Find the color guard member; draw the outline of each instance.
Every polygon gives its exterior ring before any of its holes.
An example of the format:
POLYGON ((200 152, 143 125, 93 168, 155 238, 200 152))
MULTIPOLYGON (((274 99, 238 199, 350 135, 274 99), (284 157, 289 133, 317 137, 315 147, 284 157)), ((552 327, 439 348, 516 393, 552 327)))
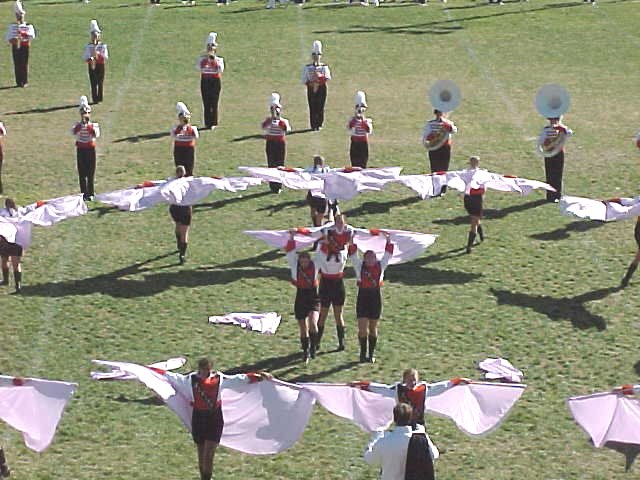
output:
MULTIPOLYGON (((323 225, 325 217, 328 215, 328 221, 333 221, 332 211, 337 210, 337 201, 332 202, 328 200, 322 190, 309 190, 306 199, 310 209, 310 213, 313 226, 317 227, 323 225)), ((330 172, 331 168, 325 164, 324 158, 321 156, 314 156, 313 161, 313 165, 311 168, 305 169, 305 172, 324 174, 330 172)))
MULTIPOLYGON (((0 223, 0 267, 2 274, 2 281, 0 285, 5 286, 9 284, 9 262, 11 262, 14 274, 15 288, 15 294, 21 293, 22 277, 21 258, 23 254, 23 250, 22 246, 16 243, 16 231, 12 224, 5 223, 0 223)), ((16 204, 10 197, 5 200, 5 211, 2 215, 14 216, 18 210, 16 204)))
MULTIPOLYGON (((470 228, 466 250, 467 253, 471 253, 472 248, 474 244, 477 235, 479 235, 481 243, 484 239, 483 229, 480 223, 483 214, 483 197, 486 189, 481 185, 474 189, 470 184, 465 188, 464 203, 465 209, 470 216, 470 228)), ((472 170, 478 169, 480 160, 476 155, 469 158, 469 169, 472 170)))
POLYGON ((71 132, 74 136, 77 150, 77 166, 80 190, 85 200, 90 201, 94 200, 94 179, 96 167, 96 140, 100 135, 99 123, 91 122, 90 116, 91 110, 86 96, 81 96, 80 101, 79 109, 81 121, 76 123, 72 128, 71 132))
POLYGON ((200 476, 201 480, 211 480, 213 473, 213 461, 223 431, 224 423, 222 408, 221 390, 229 386, 253 383, 273 377, 267 373, 252 373, 233 375, 226 375, 218 371, 212 371, 213 364, 207 357, 198 361, 198 371, 185 375, 165 371, 161 372, 173 381, 191 387, 193 391, 192 437, 197 447, 200 476))
POLYGON ((174 163, 176 167, 180 165, 184 166, 187 176, 192 176, 195 164, 195 148, 196 140, 200 137, 196 126, 190 124, 191 117, 191 113, 183 102, 177 102, 176 107, 178 118, 178 123, 171 131, 171 135, 174 140, 174 163))
POLYGON ((294 313, 299 326, 301 346, 305 363, 311 358, 315 358, 318 331, 317 324, 320 306, 320 300, 318 294, 318 271, 308 252, 295 253, 296 244, 294 238, 296 231, 292 230, 290 234, 290 238, 285 248, 291 275, 291 282, 297 289, 294 306, 294 313))
POLYGON ((365 92, 357 91, 355 98, 355 114, 348 123, 347 128, 351 135, 350 156, 351 165, 355 167, 367 168, 368 159, 369 155, 368 140, 369 135, 372 134, 372 120, 366 117, 365 114, 367 107, 365 92))
POLYGON ((205 128, 210 129, 214 129, 218 124, 218 106, 221 88, 221 76, 224 71, 224 59, 216 54, 218 45, 216 32, 210 32, 206 41, 206 53, 199 57, 196 67, 201 74, 201 80, 200 84, 204 113, 204 120, 205 128))
POLYGON ((411 368, 403 371, 402 381, 391 386, 387 385, 364 381, 354 382, 350 383, 351 387, 359 388, 379 394, 388 397, 395 398, 398 403, 405 403, 411 405, 413 412, 411 420, 411 425, 425 425, 425 404, 426 398, 438 395, 455 386, 461 384, 467 384, 471 380, 464 378, 456 377, 448 381, 443 381, 435 383, 419 382, 419 375, 417 369, 411 368))
POLYGON ((384 254, 381 260, 377 259, 375 252, 371 250, 366 251, 362 260, 358 255, 356 245, 352 244, 349 248, 349 258, 354 268, 356 274, 358 289, 356 308, 356 313, 358 324, 358 337, 360 345, 360 362, 375 363, 375 352, 378 336, 378 324, 382 311, 381 287, 383 283, 384 272, 393 254, 394 246, 390 241, 390 235, 386 232, 380 232, 387 240, 384 254))
POLYGON ((330 306, 333 307, 338 343, 337 351, 343 351, 345 347, 345 325, 343 315, 343 309, 345 301, 344 270, 348 254, 347 246, 352 242, 353 234, 352 228, 346 224, 344 215, 339 214, 335 216, 335 224, 323 231, 323 237, 319 248, 316 253, 314 262, 320 273, 319 293, 321 306, 318 322, 318 335, 316 348, 318 350, 323 333, 330 306))
POLYGON ((0 477, 9 477, 11 472, 8 466, 5 455, 3 447, 0 446, 0 477))
MULTIPOLYGON (((446 113, 434 108, 435 118, 427 123, 424 129, 422 140, 423 144, 428 151, 431 173, 449 170, 451 154, 451 135, 457 133, 457 128, 453 122, 446 118, 446 113)), ((445 184, 441 191, 441 195, 446 193, 447 188, 445 184)))
POLYGON ((28 86, 28 64, 30 43, 36 36, 35 30, 33 25, 25 23, 25 17, 26 13, 20 0, 16 0, 14 9, 16 18, 16 23, 10 24, 4 39, 11 44, 13 58, 16 83, 17 87, 24 87, 28 86))
POLYGON ((572 130, 561 123, 561 117, 548 118, 549 124, 544 127, 538 139, 538 150, 544 156, 545 166, 546 182, 556 189, 556 192, 547 191, 546 195, 547 201, 557 203, 561 196, 564 161, 564 145, 569 136, 573 134, 572 130))
MULTIPOLYGON (((280 95, 275 92, 271 94, 270 105, 270 117, 267 117, 261 124, 266 143, 266 154, 268 167, 275 167, 284 166, 286 158, 286 134, 292 131, 289 121, 281 116, 282 108, 280 101, 280 95)), ((269 182, 270 189, 274 193, 280 193, 283 184, 276 182, 269 182)))
MULTIPOLYGON (((169 208, 170 215, 175 223, 175 234, 177 247, 179 254, 179 260, 180 264, 184 264, 189 237, 189 230, 191 223, 193 210, 191 205, 175 205, 171 204, 169 208)), ((182 165, 176 166, 176 178, 180 178, 186 176, 186 168, 182 165)))
POLYGON ((105 64, 108 59, 108 49, 106 44, 102 43, 101 38, 101 30, 98 25, 97 20, 91 20, 89 29, 90 37, 90 41, 85 47, 83 57, 88 66, 88 71, 91 87, 92 100, 94 104, 103 101, 103 88, 105 73, 105 64))
POLYGON ((4 139, 6 136, 7 132, 5 127, 3 123, 1 121, 0 124, 0 194, 4 193, 3 192, 2 175, 2 170, 4 155, 4 139))
POLYGON ((310 129, 317 131, 322 128, 324 120, 324 110, 327 94, 327 81, 331 80, 331 73, 328 65, 320 62, 322 54, 322 43, 316 39, 312 45, 312 63, 305 65, 302 74, 302 83, 306 85, 310 119, 310 129))

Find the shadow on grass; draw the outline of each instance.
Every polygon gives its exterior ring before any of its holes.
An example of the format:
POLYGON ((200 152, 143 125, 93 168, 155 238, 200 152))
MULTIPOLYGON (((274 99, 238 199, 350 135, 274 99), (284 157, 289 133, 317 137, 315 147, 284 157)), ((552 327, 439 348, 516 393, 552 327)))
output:
POLYGON ((531 309, 546 316, 552 321, 569 320, 574 327, 580 329, 586 329, 594 327, 601 332, 607 328, 606 321, 602 316, 594 314, 587 310, 584 304, 591 301, 601 300, 613 293, 620 291, 621 287, 617 286, 596 290, 572 297, 556 298, 544 295, 535 295, 523 293, 516 293, 505 290, 490 289, 491 293, 495 296, 499 305, 512 305, 531 309))
MULTIPOLYGON (((420 35, 440 35, 452 33, 457 30, 462 30, 467 22, 482 21, 490 18, 499 17, 505 17, 525 14, 557 8, 565 8, 583 6, 583 1, 579 2, 567 2, 552 4, 548 4, 537 7, 518 10, 508 10, 497 8, 486 14, 471 15, 463 18, 450 18, 445 20, 441 20, 410 24, 398 25, 353 25, 347 28, 328 30, 318 30, 312 32, 315 34, 359 34, 376 33, 397 34, 420 35)), ((453 10, 454 8, 448 7, 447 10, 453 10)))
POLYGON ((153 133, 148 134, 136 135, 113 140, 112 144, 113 143, 123 143, 121 142, 137 143, 141 141, 150 140, 166 137, 170 136, 170 132, 166 131, 161 132, 153 133))
POLYGON ((283 202, 273 205, 267 205, 263 207, 258 208, 257 211, 268 211, 270 216, 274 214, 282 211, 288 208, 300 208, 307 205, 306 199, 301 200, 287 201, 283 202))
POLYGON ((191 288, 232 283, 245 278, 274 278, 280 280, 287 280, 290 274, 289 269, 282 267, 277 267, 246 269, 232 269, 220 270, 216 268, 200 268, 168 272, 158 272, 161 270, 178 266, 176 252, 171 252, 109 273, 83 279, 58 282, 50 282, 24 286, 22 292, 24 297, 38 296, 51 298, 98 294, 107 295, 116 298, 138 298, 156 295, 174 287, 191 288), (176 263, 151 267, 145 266, 155 261, 176 255, 176 263), (142 275, 141 279, 131 279, 123 278, 132 275, 142 275))
POLYGON ((4 86, 0 87, 0 90, 6 90, 10 89, 19 88, 17 85, 12 85, 8 86, 4 86))
POLYGON ((563 227, 547 232, 530 235, 530 238, 542 241, 552 241, 568 239, 572 233, 583 233, 595 228, 598 228, 605 225, 605 222, 577 220, 563 227))
POLYGON ((19 111, 15 111, 5 112, 5 115, 19 115, 26 114, 47 113, 57 111, 77 108, 79 106, 76 104, 69 105, 64 105, 49 107, 35 108, 27 110, 19 111))
POLYGON ((605 447, 613 450, 624 455, 625 457, 625 472, 628 472, 632 466, 640 452, 640 445, 620 442, 614 441, 610 441, 605 443, 605 447))
POLYGON ((266 371, 271 372, 295 364, 301 364, 302 362, 301 351, 280 356, 266 358, 253 363, 239 365, 226 370, 225 373, 230 374, 236 374, 250 372, 266 371))
POLYGON ((286 380, 291 383, 308 382, 314 382, 323 379, 336 373, 353 369, 359 365, 362 365, 356 361, 350 361, 343 363, 339 364, 329 369, 314 373, 306 374, 302 374, 286 380))
MULTIPOLYGON (((264 134, 252 134, 233 138, 230 142, 240 142, 248 140, 264 139, 264 134)), ((312 132, 313 130, 309 128, 306 129, 294 130, 286 135, 290 136, 304 133, 312 132)))
POLYGON ((254 267, 263 263, 276 260, 284 256, 284 252, 278 249, 274 249, 263 253, 258 255, 254 257, 249 257, 244 259, 240 259, 229 263, 221 265, 216 265, 214 269, 221 269, 219 270, 228 269, 239 268, 254 267))
MULTIPOLYGON (((549 203, 544 199, 539 199, 528 202, 511 206, 497 210, 495 209, 484 209, 484 219, 490 220, 493 219, 502 219, 510 214, 528 210, 549 203)), ((444 225, 458 225, 469 224, 469 215, 463 215, 450 219, 439 219, 433 220, 433 223, 444 225)))
POLYGON ((117 402, 124 403, 136 403, 144 405, 159 406, 163 406, 165 405, 162 399, 156 396, 152 396, 145 398, 128 398, 121 394, 117 397, 111 397, 112 400, 117 402))
POLYGON ((420 286, 427 285, 458 284, 463 284, 471 282, 478 279, 484 275, 481 273, 471 273, 449 270, 441 270, 432 268, 418 267, 424 262, 424 258, 417 261, 397 265, 393 265, 384 273, 390 283, 399 283, 399 284, 420 286))
POLYGON ((417 196, 413 196, 403 199, 385 202, 369 201, 363 203, 359 206, 350 210, 343 212, 347 217, 354 217, 360 215, 372 214, 389 213, 392 208, 412 205, 424 201, 417 196))
POLYGON ((259 192, 221 200, 205 203, 197 204, 193 206, 194 212, 200 210, 213 210, 225 207, 225 206, 234 204, 242 201, 260 198, 265 196, 274 195, 272 192, 267 190, 268 191, 259 192))

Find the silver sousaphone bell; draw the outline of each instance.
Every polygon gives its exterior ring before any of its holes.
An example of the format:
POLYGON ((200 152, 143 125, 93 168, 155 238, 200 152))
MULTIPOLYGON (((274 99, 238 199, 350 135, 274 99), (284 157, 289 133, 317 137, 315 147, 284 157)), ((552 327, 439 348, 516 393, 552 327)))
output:
POLYGON ((460 103, 462 98, 459 87, 452 80, 437 80, 430 89, 428 96, 431 103, 435 109, 444 112, 452 112, 460 103))
POLYGON ((556 84, 547 84, 540 88, 535 98, 535 105, 538 112, 545 118, 558 118, 568 111, 570 104, 570 96, 568 92, 563 86, 556 84))

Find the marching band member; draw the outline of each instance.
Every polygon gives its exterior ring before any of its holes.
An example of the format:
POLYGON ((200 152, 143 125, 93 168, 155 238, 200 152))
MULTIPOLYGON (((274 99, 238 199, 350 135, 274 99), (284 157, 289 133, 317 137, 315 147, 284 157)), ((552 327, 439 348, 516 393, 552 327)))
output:
POLYGON ((191 117, 191 113, 183 102, 177 102, 176 107, 179 122, 171 131, 171 135, 174 140, 174 149, 173 153, 175 166, 183 165, 187 176, 192 176, 195 164, 195 148, 196 140, 200 137, 196 126, 190 124, 191 117))
POLYGON ((639 150, 640 150, 640 132, 639 132, 636 137, 635 142, 636 145, 639 150))
POLYGON ((198 371, 187 375, 165 371, 161 373, 172 381, 187 386, 192 389, 193 400, 192 429, 192 438, 197 447, 200 476, 202 480, 211 480, 213 472, 213 461, 224 427, 224 419, 222 413, 221 390, 232 386, 253 383, 273 377, 267 373, 252 373, 233 375, 226 375, 218 371, 212 371, 213 364, 207 357, 198 361, 198 371))
POLYGON ((413 409, 411 421, 411 426, 420 425, 425 425, 425 402, 428 397, 436 396, 457 385, 470 383, 470 379, 457 377, 450 380, 434 383, 420 382, 417 369, 411 368, 404 371, 402 377, 402 382, 398 382, 393 385, 382 384, 365 381, 351 382, 350 386, 373 392, 388 397, 395 398, 398 403, 405 403, 410 405, 413 409))
POLYGON ((331 73, 328 65, 320 62, 322 54, 322 43, 316 39, 312 45, 312 63, 305 65, 302 74, 302 83, 306 85, 310 119, 310 129, 317 131, 322 128, 324 120, 324 110, 327 93, 327 81, 331 80, 331 73))
POLYGON ((204 123, 206 128, 213 129, 218 125, 218 105, 221 88, 221 76, 224 71, 224 59, 216 55, 218 45, 216 32, 210 32, 206 41, 206 53, 199 57, 196 67, 201 73, 201 81, 200 86, 204 112, 204 123))
MULTIPOLYGON (((0 267, 2 274, 2 281, 0 285, 5 286, 9 284, 9 262, 11 262, 14 276, 15 288, 15 294, 21 293, 22 279, 21 258, 23 254, 23 247, 16 243, 16 229, 10 224, 4 223, 0 223, 0 267)), ((15 203, 10 197, 5 200, 5 211, 8 216, 16 216, 18 208, 15 203)))
POLYGON ((380 232, 387 239, 384 256, 378 261, 375 253, 371 250, 366 251, 362 260, 358 255, 356 244, 349 245, 349 258, 356 273, 358 289, 356 308, 356 313, 358 324, 358 337, 360 345, 360 362, 375 363, 375 352, 378 336, 378 324, 382 311, 381 287, 383 283, 384 272, 393 254, 394 246, 390 239, 390 235, 386 232, 380 232), (368 344, 368 356, 367 353, 367 342, 368 344))
POLYGON ((348 254, 347 246, 351 243, 353 236, 353 229, 345 221, 344 214, 337 214, 335 218, 335 224, 331 227, 323 230, 323 237, 319 248, 316 252, 315 263, 320 273, 319 293, 321 306, 318 322, 318 332, 316 349, 319 349, 320 342, 323 335, 326 320, 330 307, 333 307, 338 343, 338 351, 344 351, 345 325, 343 315, 343 307, 345 302, 344 271, 348 254))
POLYGON ((563 170, 564 164, 564 144, 569 136, 573 135, 573 131, 561 123, 562 116, 548 119, 550 123, 543 128, 538 140, 538 150, 544 157, 545 166, 546 182, 555 188, 556 192, 547 191, 546 196, 548 202, 558 202, 561 196, 563 170))
MULTIPOLYGON (((434 108, 435 118, 429 121, 424 128, 422 140, 423 144, 428 151, 431 173, 445 171, 449 170, 451 154, 451 135, 457 133, 457 128, 453 122, 446 117, 446 113, 434 108)), ((447 189, 446 185, 442 187, 441 194, 445 194, 447 189)))
POLYGON ((4 139, 7 133, 6 129, 3 123, 1 121, 0 123, 0 194, 4 193, 3 192, 2 175, 2 170, 4 155, 3 151, 4 147, 4 139))
MULTIPOLYGON (((279 94, 275 92, 271 94, 270 105, 270 117, 267 117, 262 123, 263 134, 266 141, 266 154, 268 167, 273 167, 284 166, 286 155, 286 141, 285 137, 287 133, 291 132, 291 127, 289 121, 283 117, 281 117, 282 107, 279 94)), ((269 182, 270 189, 274 193, 280 193, 283 184, 276 182, 269 182)))
MULTIPOLYGON (((309 190, 306 199, 310 209, 310 213, 313 226, 317 227, 323 225, 326 214, 329 215, 328 221, 332 221, 332 212, 337 209, 337 201, 330 202, 322 190, 309 190)), ((313 161, 313 167, 304 170, 307 172, 312 173, 328 173, 332 169, 326 165, 323 156, 314 156, 313 161)))
POLYGON ((101 30, 98 25, 97 20, 91 20, 89 29, 90 37, 90 41, 85 47, 83 57, 88 66, 88 71, 91 87, 92 100, 94 104, 103 101, 103 88, 105 73, 105 64, 108 59, 108 49, 106 44, 102 43, 101 38, 101 30))
POLYGON ((291 282, 297 289, 294 306, 294 313, 300 329, 300 340, 305 364, 311 358, 315 358, 318 330, 317 324, 320 301, 317 290, 318 284, 318 271, 308 252, 295 253, 296 244, 294 239, 295 229, 290 232, 290 237, 285 249, 287 253, 287 259, 291 274, 291 282))
MULTIPOLYGON (((473 186, 471 183, 466 186, 464 197, 464 205, 465 209, 470 216, 470 228, 466 250, 467 253, 471 253, 472 248, 474 244, 477 234, 480 238, 480 242, 484 240, 483 230, 480 222, 483 215, 483 198, 485 191, 485 186, 479 185, 473 186)), ((476 155, 469 158, 469 170, 478 170, 480 159, 476 155)))
POLYGON ((355 97, 355 114, 350 120, 347 127, 351 135, 350 156, 351 165, 355 167, 366 168, 367 166, 369 154, 368 143, 368 138, 372 131, 372 120, 364 115, 367 108, 366 97, 364 92, 358 91, 355 97))
POLYGON ((36 34, 33 25, 25 23, 25 18, 26 12, 22 5, 21 0, 16 0, 14 9, 16 18, 16 23, 10 24, 4 39, 11 44, 13 58, 16 83, 17 87, 24 87, 28 86, 28 64, 30 44, 31 40, 35 38, 36 34))
MULTIPOLYGON (((175 232, 177 247, 179 254, 179 260, 180 264, 184 264, 186 252, 188 246, 189 230, 191 223, 193 210, 191 205, 176 205, 172 204, 169 208, 170 215, 175 223, 175 232)), ((176 178, 180 178, 186 176, 186 168, 182 165, 178 165, 176 168, 176 178)))
POLYGON ((90 116, 91 110, 86 96, 81 96, 80 101, 79 109, 81 121, 76 123, 72 128, 71 132, 74 136, 76 140, 77 158, 77 167, 79 180, 80 190, 86 200, 92 201, 94 197, 94 179, 96 167, 96 140, 100 135, 99 123, 91 122, 90 116))

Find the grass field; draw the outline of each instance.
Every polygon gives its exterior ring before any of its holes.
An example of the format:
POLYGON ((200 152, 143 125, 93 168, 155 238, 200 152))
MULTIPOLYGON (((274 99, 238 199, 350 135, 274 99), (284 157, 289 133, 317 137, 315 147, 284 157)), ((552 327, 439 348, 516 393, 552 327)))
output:
MULTIPOLYGON (((421 259, 388 268, 378 364, 357 365, 353 279, 348 280, 347 352, 324 351, 308 368, 299 362, 297 328, 292 312, 293 297, 283 256, 242 234, 244 229, 292 227, 309 222, 302 192, 286 191, 276 197, 260 186, 241 195, 219 194, 196 207, 187 264, 177 265, 171 222, 164 207, 131 215, 94 206, 87 216, 34 232, 34 242, 24 260, 24 295, 11 297, 7 288, 0 290, 0 371, 6 374, 76 381, 80 388, 68 406, 53 445, 42 456, 26 450, 19 435, 4 425, 0 431, 16 479, 197 479, 196 456, 189 436, 167 408, 156 405, 142 385, 93 383, 88 376, 93 358, 149 362, 184 354, 193 364, 201 355, 210 355, 222 371, 267 369, 284 380, 345 381, 363 378, 392 383, 406 366, 416 366, 427 380, 478 375, 473 365, 488 356, 504 356, 524 371, 529 388, 501 428, 482 440, 470 439, 445 420, 430 419, 429 430, 443 454, 437 465, 440 479, 616 479, 624 477, 624 457, 610 450, 594 450, 567 412, 563 399, 638 380, 638 281, 623 292, 616 288, 636 248, 630 221, 604 225, 565 218, 537 192, 527 197, 490 192, 485 199, 487 241, 470 255, 457 254, 466 241, 467 220, 458 194, 423 203, 399 187, 380 195, 363 195, 342 207, 355 226, 388 227, 440 234, 438 241, 421 259), (282 313, 284 322, 274 338, 206 325, 208 314, 272 310, 282 313)), ((97 192, 103 192, 172 174, 170 131, 176 101, 183 100, 200 119, 199 77, 193 66, 209 30, 217 31, 225 64, 219 129, 203 133, 197 149, 197 174, 237 175, 237 165, 264 165, 264 141, 252 137, 267 112, 268 95, 278 90, 294 130, 308 128, 306 96, 298 80, 314 39, 321 39, 332 72, 324 131, 294 134, 288 142, 288 165, 305 166, 320 152, 333 167, 348 163, 348 137, 344 129, 356 90, 366 90, 373 124, 370 165, 403 165, 405 173, 424 173, 427 162, 418 138, 431 110, 425 94, 435 79, 452 78, 461 88, 464 100, 452 117, 458 126, 452 168, 461 168, 470 154, 480 154, 486 169, 544 180, 542 161, 534 152, 535 138, 544 122, 532 105, 536 90, 549 81, 567 86, 573 98, 565 122, 576 131, 566 148, 565 191, 570 194, 597 197, 636 195, 638 153, 631 141, 640 124, 637 69, 640 64, 639 0, 601 0, 595 9, 581 1, 534 0, 495 6, 465 0, 433 1, 425 8, 404 2, 387 3, 377 9, 318 2, 266 11, 263 3, 244 0, 223 8, 201 1, 191 9, 170 1, 153 8, 143 1, 95 0, 90 3, 26 0, 27 18, 39 31, 31 52, 30 88, 15 89, 9 48, 0 55, 0 117, 8 129, 4 170, 5 193, 23 204, 76 191, 75 151, 69 129, 76 120, 78 96, 90 92, 82 56, 90 18, 98 19, 110 50, 104 103, 93 108, 103 132, 98 148, 97 192)), ((251 457, 221 448, 216 459, 216 478, 315 479, 371 479, 378 474, 360 459, 368 436, 318 407, 300 443, 277 457, 251 457)), ((2 2, 0 19, 7 25, 13 18, 13 3, 2 2)), ((333 344, 335 335, 328 322, 325 348, 333 344)))

